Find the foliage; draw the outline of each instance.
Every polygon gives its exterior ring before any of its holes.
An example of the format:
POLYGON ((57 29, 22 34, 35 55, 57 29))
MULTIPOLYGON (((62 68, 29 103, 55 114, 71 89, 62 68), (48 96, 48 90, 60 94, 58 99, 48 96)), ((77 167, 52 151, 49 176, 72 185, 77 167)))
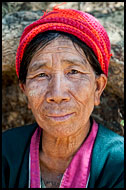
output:
POLYGON ((121 120, 120 124, 124 127, 124 120, 121 120))

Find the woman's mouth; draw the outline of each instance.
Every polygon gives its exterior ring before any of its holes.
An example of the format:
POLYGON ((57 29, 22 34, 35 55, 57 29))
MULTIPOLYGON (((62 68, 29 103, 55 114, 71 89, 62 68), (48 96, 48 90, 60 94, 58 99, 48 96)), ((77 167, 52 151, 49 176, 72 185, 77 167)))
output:
POLYGON ((72 117, 74 113, 73 111, 73 113, 62 115, 52 115, 46 116, 49 118, 55 121, 64 121, 72 117))

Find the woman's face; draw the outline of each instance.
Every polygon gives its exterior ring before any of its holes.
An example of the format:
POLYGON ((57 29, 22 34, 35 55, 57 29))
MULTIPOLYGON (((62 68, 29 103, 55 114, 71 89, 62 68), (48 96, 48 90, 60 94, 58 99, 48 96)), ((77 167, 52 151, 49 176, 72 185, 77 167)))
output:
POLYGON ((28 106, 31 110, 39 126, 49 133, 57 137, 64 136, 68 136, 76 133, 79 129, 84 128, 88 125, 90 125, 89 119, 95 105, 99 104, 101 92, 97 91, 99 90, 98 81, 95 76, 94 72, 92 68, 88 62, 81 48, 76 45, 76 49, 73 43, 68 38, 64 37, 59 37, 53 41, 44 48, 39 50, 33 57, 31 61, 29 66, 26 80, 26 84, 24 86, 24 92, 28 99, 28 106))

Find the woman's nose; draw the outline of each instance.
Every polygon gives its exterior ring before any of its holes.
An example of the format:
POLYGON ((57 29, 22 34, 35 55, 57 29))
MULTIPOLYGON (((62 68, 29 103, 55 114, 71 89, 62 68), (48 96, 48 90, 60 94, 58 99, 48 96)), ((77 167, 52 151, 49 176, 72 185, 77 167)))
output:
POLYGON ((59 74, 57 74, 52 80, 50 83, 49 89, 46 99, 48 103, 53 103, 51 102, 57 103, 66 102, 70 100, 70 96, 69 96, 67 87, 65 81, 61 75, 59 74))

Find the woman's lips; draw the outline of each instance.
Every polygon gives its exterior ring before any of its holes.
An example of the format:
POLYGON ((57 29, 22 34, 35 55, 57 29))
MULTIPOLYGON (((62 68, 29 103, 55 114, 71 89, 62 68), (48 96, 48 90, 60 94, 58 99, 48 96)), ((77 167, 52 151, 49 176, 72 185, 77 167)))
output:
POLYGON ((53 120, 58 121, 63 121, 68 119, 73 116, 74 112, 73 113, 62 115, 52 115, 46 116, 53 120))

